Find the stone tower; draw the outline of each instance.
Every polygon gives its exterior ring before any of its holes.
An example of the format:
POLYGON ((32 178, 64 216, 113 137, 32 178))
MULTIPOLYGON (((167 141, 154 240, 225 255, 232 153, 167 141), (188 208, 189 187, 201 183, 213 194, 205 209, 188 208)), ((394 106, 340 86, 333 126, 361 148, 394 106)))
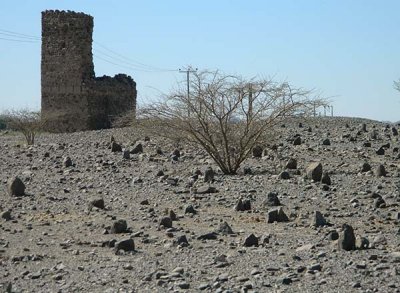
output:
POLYGON ((109 127, 112 119, 128 112, 134 113, 136 106, 136 84, 130 76, 119 74, 112 78, 107 76, 95 78, 92 50, 93 16, 69 11, 42 11, 42 49, 41 70, 42 116, 47 122, 47 130, 55 132, 67 132, 105 128, 109 127))

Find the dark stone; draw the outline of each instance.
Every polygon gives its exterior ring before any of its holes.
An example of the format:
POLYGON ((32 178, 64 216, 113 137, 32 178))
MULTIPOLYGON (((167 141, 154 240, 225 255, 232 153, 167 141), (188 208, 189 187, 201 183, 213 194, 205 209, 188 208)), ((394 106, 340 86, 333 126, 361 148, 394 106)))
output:
POLYGON ((174 156, 178 158, 181 156, 180 150, 178 149, 176 149, 172 152, 171 157, 174 156))
POLYGON ((363 122, 360 126, 361 131, 363 132, 367 132, 367 125, 364 123, 363 122))
POLYGON ((330 186, 331 184, 331 179, 328 173, 325 172, 322 177, 321 180, 322 183, 327 185, 330 186))
POLYGON ((297 136, 293 141, 293 145, 297 146, 295 145, 301 145, 302 141, 300 136, 297 136))
POLYGON ((246 211, 251 210, 251 201, 248 199, 242 199, 240 198, 237 203, 235 207, 235 210, 238 211, 246 211))
POLYGON ((335 229, 333 232, 332 230, 329 234, 329 239, 333 241, 337 240, 338 238, 339 240, 339 234, 335 229))
POLYGON ((144 199, 146 200, 142 200, 140 203, 140 205, 149 205, 150 204, 148 199, 144 199))
POLYGON ((114 222, 111 228, 111 233, 120 234, 118 233, 123 233, 127 232, 127 222, 124 220, 119 220, 115 222, 114 222))
POLYGON ((370 147, 373 145, 369 142, 364 142, 363 145, 365 147, 370 147))
POLYGON ((307 167, 306 172, 308 178, 313 180, 313 181, 317 182, 321 181, 323 169, 322 168, 322 164, 318 162, 313 162, 307 167))
POLYGON ((129 239, 122 240, 115 243, 114 247, 116 252, 117 252, 120 250, 127 251, 127 252, 131 251, 135 251, 135 247, 134 240, 131 238, 127 238, 129 239))
POLYGON ((10 196, 21 196, 25 195, 25 186, 21 179, 18 177, 13 177, 8 180, 7 185, 8 192, 10 196))
POLYGON ((176 241, 177 244, 181 246, 188 246, 189 244, 186 236, 185 235, 181 235, 180 237, 179 235, 176 241))
POLYGON ((316 210, 312 219, 311 225, 315 227, 322 227, 328 224, 327 223, 327 222, 323 216, 321 212, 317 211, 316 210))
POLYGON ((381 164, 379 165, 378 165, 376 169, 375 174, 378 177, 385 177, 387 174, 385 167, 381 164))
POLYGON ((290 179, 290 175, 289 172, 285 171, 283 171, 279 174, 279 178, 283 180, 287 180, 290 179))
POLYGON ((124 150, 123 153, 123 159, 127 159, 126 160, 130 159, 130 154, 129 150, 124 150))
POLYGON ((386 207, 386 204, 384 200, 381 196, 380 196, 376 198, 374 202, 374 206, 375 208, 379 208, 386 207))
POLYGON ((111 152, 122 152, 122 146, 114 141, 111 144, 111 152))
POLYGON ((193 214, 197 214, 197 212, 193 206, 194 205, 188 205, 185 209, 185 214, 189 214, 187 213, 193 214))
POLYGON ((136 154, 143 153, 143 145, 140 143, 136 143, 132 149, 130 151, 131 154, 136 154))
POLYGON ((105 207, 104 199, 102 198, 98 198, 91 200, 89 204, 89 208, 90 210, 93 206, 94 207, 101 209, 104 209, 105 207))
POLYGON ((384 155, 385 153, 385 149, 381 147, 377 150, 376 149, 376 154, 379 155, 384 155))
POLYGON ((243 245, 246 247, 257 246, 258 246, 258 241, 259 243, 258 236, 257 238, 254 234, 250 234, 245 240, 243 245))
POLYGON ((177 216, 175 212, 171 209, 169 209, 168 211, 167 209, 167 214, 172 221, 176 221, 177 220, 177 216))
POLYGON ((252 150, 253 157, 257 158, 261 158, 263 154, 263 149, 262 147, 258 145, 259 146, 255 146, 252 150))
POLYGON ((244 175, 252 175, 252 171, 251 167, 244 167, 243 171, 244 175))
POLYGON ((266 207, 279 206, 281 205, 280 201, 278 197, 278 193, 272 192, 271 192, 267 194, 267 198, 263 201, 263 206, 266 207))
POLYGON ((160 221, 159 225, 164 227, 165 228, 172 228, 172 219, 169 217, 162 217, 160 220, 160 221))
POLYGON ((73 164, 73 163, 70 157, 68 157, 68 156, 64 158, 63 163, 64 167, 65 167, 67 168, 72 166, 73 164))
POLYGON ((293 158, 290 158, 287 162, 285 166, 285 169, 289 169, 292 170, 297 169, 297 160, 293 158))
POLYGON ((210 167, 209 167, 205 170, 204 175, 204 182, 210 182, 210 183, 214 181, 214 174, 215 176, 214 170, 210 167))
POLYGON ((11 220, 12 219, 11 212, 12 211, 8 210, 3 212, 0 214, 0 216, 1 218, 7 221, 11 220))
POLYGON ((322 141, 322 145, 329 146, 331 145, 331 143, 329 139, 327 138, 322 141))
POLYGON ((392 135, 394 136, 398 136, 398 130, 394 127, 392 127, 391 131, 392 129, 392 135))
POLYGON ((216 232, 211 232, 209 233, 208 233, 201 235, 198 237, 196 238, 199 240, 216 240, 218 235, 216 232))
POLYGON ((234 234, 233 230, 232 229, 227 222, 224 222, 220 224, 219 227, 216 232, 221 234, 223 235, 234 234))
POLYGON ((343 230, 339 237, 338 241, 338 245, 339 249, 342 249, 348 251, 354 250, 356 249, 355 242, 356 239, 355 238, 354 232, 352 226, 351 226, 347 224, 343 224, 343 227, 342 225, 343 230))
POLYGON ((369 165, 367 162, 364 162, 361 166, 361 172, 365 173, 366 172, 370 171, 371 169, 370 163, 369 165))
POLYGON ((289 220, 289 219, 280 206, 279 208, 268 211, 267 216, 267 220, 266 218, 267 223, 280 222, 288 222, 289 220))

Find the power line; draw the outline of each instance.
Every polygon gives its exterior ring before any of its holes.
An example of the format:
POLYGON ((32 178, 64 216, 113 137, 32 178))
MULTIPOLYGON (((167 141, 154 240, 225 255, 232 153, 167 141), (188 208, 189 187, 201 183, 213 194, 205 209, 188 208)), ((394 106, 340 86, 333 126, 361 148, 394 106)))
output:
POLYGON ((121 66, 126 67, 137 71, 148 72, 165 72, 178 71, 176 70, 169 70, 165 69, 161 70, 151 69, 139 66, 133 63, 129 62, 122 58, 116 57, 106 53, 98 49, 93 48, 93 51, 106 57, 112 60, 112 61, 107 60, 103 57, 101 57, 97 54, 93 54, 93 56, 95 56, 101 60, 111 63, 118 66, 123 65, 121 66))
POLYGON ((131 66, 122 64, 121 63, 117 63, 101 57, 95 54, 93 54, 94 57, 99 59, 105 62, 112 64, 116 66, 122 67, 135 71, 147 72, 151 73, 155 73, 157 71, 152 70, 148 70, 135 68, 131 66))
MULTIPOLYGON (((103 51, 97 48, 91 49, 98 54, 93 54, 94 57, 105 62, 112 64, 116 66, 123 67, 131 70, 145 72, 153 73, 158 72, 171 72, 178 71, 175 69, 167 69, 154 66, 143 63, 132 59, 112 50, 96 41, 92 42, 106 51, 103 51), (99 54, 103 56, 99 56, 99 54)), ((12 42, 31 43, 35 43, 40 41, 42 39, 40 37, 27 34, 20 33, 8 30, 0 29, 0 40, 3 40, 12 42)))
POLYGON ((96 41, 94 41, 92 42, 98 45, 107 51, 125 60, 125 62, 127 61, 135 63, 140 66, 147 68, 149 70, 168 71, 176 71, 176 69, 169 69, 161 68, 150 65, 148 65, 132 59, 114 51, 96 41))
POLYGON ((17 42, 32 43, 36 43, 39 41, 31 40, 26 40, 20 39, 22 40, 14 39, 0 37, 1 40, 11 41, 13 42, 17 42))
POLYGON ((23 34, 11 31, 2 29, 0 29, 0 34, 6 35, 13 36, 20 38, 26 38, 38 40, 42 39, 40 37, 31 35, 23 34))

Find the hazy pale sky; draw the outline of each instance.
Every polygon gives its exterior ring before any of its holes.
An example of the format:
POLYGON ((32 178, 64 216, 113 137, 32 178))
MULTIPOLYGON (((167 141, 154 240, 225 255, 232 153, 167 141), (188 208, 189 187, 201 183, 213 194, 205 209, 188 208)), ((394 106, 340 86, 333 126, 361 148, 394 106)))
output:
POLYGON ((175 71, 163 71, 158 69, 178 69, 190 65, 202 69, 219 69, 227 73, 239 74, 246 77, 261 76, 273 76, 278 80, 288 80, 296 86, 319 89, 325 96, 331 97, 335 115, 363 117, 380 120, 400 121, 400 93, 393 89, 393 80, 400 78, 400 0, 280 0, 238 1, 219 0, 187 1, 69 0, 15 0, 2 2, 0 12, 0 111, 12 108, 40 108, 40 55, 41 11, 48 9, 71 10, 87 13, 94 17, 94 59, 96 76, 126 73, 132 76, 137 83, 139 101, 145 101, 159 95, 159 91, 167 92, 186 76, 175 71), (17 36, 9 32, 17 33, 35 37, 17 36))

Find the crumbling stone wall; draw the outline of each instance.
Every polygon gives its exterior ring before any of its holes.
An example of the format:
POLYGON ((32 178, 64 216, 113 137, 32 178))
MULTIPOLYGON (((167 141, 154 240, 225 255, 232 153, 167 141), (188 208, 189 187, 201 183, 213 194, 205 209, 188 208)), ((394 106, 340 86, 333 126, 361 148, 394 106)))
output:
POLYGON ((109 127, 112 119, 125 113, 130 112, 134 113, 136 106, 136 84, 131 77, 124 74, 119 74, 114 77, 105 76, 101 77, 95 77, 92 52, 93 16, 69 11, 49 10, 42 12, 42 54, 41 67, 42 117, 47 120, 47 130, 55 132, 67 132, 105 128, 109 127))

